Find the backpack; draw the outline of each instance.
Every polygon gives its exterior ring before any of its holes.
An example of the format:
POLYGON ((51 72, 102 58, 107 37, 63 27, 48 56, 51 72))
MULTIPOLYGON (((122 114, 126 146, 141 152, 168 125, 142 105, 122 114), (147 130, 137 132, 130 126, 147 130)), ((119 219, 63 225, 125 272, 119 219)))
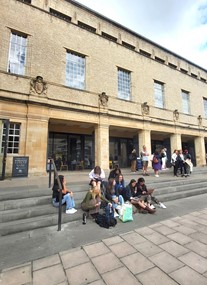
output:
POLYGON ((156 156, 153 156, 153 163, 158 163, 158 160, 156 156))
POLYGON ((98 214, 95 220, 96 223, 101 227, 103 227, 109 229, 109 227, 115 227, 117 223, 117 220, 114 218, 113 213, 108 216, 105 214, 98 214))

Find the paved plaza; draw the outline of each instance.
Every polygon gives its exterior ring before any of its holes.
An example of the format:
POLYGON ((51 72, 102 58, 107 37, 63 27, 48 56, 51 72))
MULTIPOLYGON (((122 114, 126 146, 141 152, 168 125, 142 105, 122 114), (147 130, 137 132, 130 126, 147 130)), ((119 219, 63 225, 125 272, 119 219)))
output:
MULTIPOLYGON (((81 285, 85 284, 98 285, 135 284, 150 285, 171 285, 175 284, 188 285, 207 285, 207 193, 205 194, 178 200, 165 202, 167 209, 157 209, 156 214, 152 215, 134 214, 134 221, 126 223, 118 222, 116 228, 105 229, 98 226, 91 220, 87 220, 87 225, 82 225, 82 220, 62 225, 62 230, 58 232, 56 226, 45 229, 40 229, 33 232, 24 232, 14 235, 0 237, 0 285, 81 285)), ((24 180, 2 182, 0 186, 17 184, 17 188, 24 184, 33 185, 39 183, 45 186, 48 182, 47 177, 24 180)), ((171 172, 161 175, 160 180, 165 181, 172 177, 171 172)), ((73 175, 74 184, 79 178, 78 173, 73 175)), ((131 179, 132 175, 130 173, 127 180, 131 179)), ((206 173, 202 173, 202 177, 206 177, 206 173)), ((149 181, 156 178, 150 176, 149 181)))

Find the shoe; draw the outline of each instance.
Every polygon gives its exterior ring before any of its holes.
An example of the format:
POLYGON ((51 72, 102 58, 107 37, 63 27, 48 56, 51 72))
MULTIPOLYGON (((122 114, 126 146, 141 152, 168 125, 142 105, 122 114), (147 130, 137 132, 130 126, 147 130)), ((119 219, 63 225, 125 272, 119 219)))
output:
POLYGON ((66 212, 66 214, 74 214, 77 210, 73 208, 69 209, 67 209, 66 212))
POLYGON ((167 208, 164 204, 160 202, 159 204, 158 204, 160 208, 166 209, 167 208))
POLYGON ((159 177, 159 175, 155 175, 155 177, 159 177))
POLYGON ((153 214, 157 211, 155 209, 151 209, 150 207, 146 206, 145 209, 146 210, 151 214, 153 214))
POLYGON ((178 175, 174 175, 174 177, 178 177, 178 175))
POLYGON ((156 209, 154 205, 152 203, 150 206, 151 209, 156 209))
POLYGON ((149 174, 147 173, 145 173, 145 176, 149 176, 149 174))
POLYGON ((114 218, 119 217, 119 215, 116 211, 114 214, 114 218))

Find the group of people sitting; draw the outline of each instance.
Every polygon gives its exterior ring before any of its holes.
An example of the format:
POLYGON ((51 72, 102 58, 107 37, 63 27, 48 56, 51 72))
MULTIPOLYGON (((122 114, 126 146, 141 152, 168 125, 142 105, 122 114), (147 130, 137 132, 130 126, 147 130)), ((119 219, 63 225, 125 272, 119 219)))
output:
MULTIPOLYGON (((90 183, 89 181, 90 188, 87 192, 81 204, 81 209, 85 212, 90 216, 95 219, 99 213, 102 207, 106 213, 112 212, 115 219, 119 215, 119 211, 124 203, 131 203, 134 207, 133 213, 139 212, 145 214, 149 213, 151 214, 155 213, 156 209, 153 203, 157 204, 160 208, 165 208, 167 207, 163 204, 153 195, 154 189, 147 189, 144 178, 142 177, 137 180, 131 179, 128 185, 125 185, 125 181, 122 173, 119 167, 117 166, 109 173, 108 181, 105 181, 105 175, 104 170, 97 166, 89 173, 90 183)), ((75 202, 73 196, 73 192, 66 188, 66 180, 63 175, 59 175, 59 182, 56 178, 53 188, 53 205, 58 208, 59 204, 59 195, 60 187, 62 190, 62 204, 66 204, 66 214, 73 214, 77 211, 75 208, 75 202)))

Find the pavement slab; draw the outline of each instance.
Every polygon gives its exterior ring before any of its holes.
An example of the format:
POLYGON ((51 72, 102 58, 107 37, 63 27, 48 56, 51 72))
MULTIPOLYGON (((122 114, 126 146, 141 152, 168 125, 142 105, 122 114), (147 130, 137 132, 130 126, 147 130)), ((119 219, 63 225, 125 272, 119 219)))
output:
POLYGON ((183 285, 195 285, 193 284, 206 285, 207 283, 207 278, 206 278, 192 269, 187 266, 185 266, 169 274, 169 276, 173 278, 178 284, 183 285))

